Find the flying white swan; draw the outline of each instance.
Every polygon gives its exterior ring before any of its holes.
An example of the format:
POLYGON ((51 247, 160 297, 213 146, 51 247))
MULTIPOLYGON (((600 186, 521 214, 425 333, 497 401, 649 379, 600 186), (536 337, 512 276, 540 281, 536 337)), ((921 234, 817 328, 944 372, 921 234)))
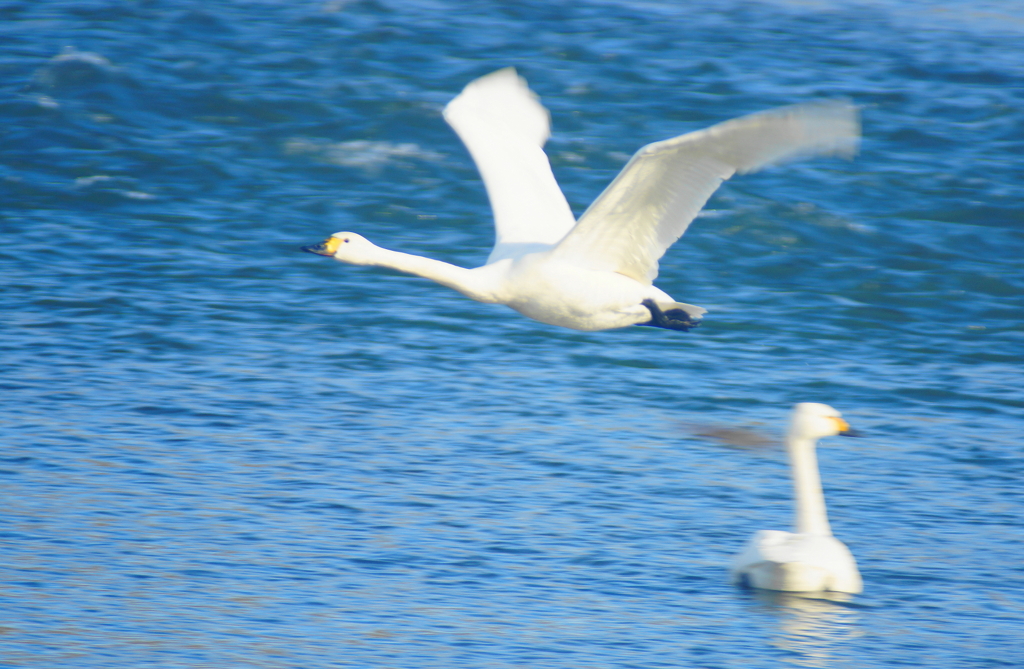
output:
POLYGON ((828 521, 815 450, 818 439, 826 436, 854 434, 839 412, 828 405, 816 403, 801 403, 794 406, 786 438, 795 492, 796 512, 795 533, 773 530, 763 530, 755 533, 745 548, 734 560, 731 571, 733 580, 756 588, 793 592, 813 592, 830 591, 856 594, 862 592, 862 580, 853 557, 847 546, 833 536, 828 521))
POLYGON ((497 241, 485 265, 472 269, 381 248, 352 232, 337 232, 324 242, 301 249, 351 264, 380 266, 428 278, 479 302, 504 304, 526 316, 550 324, 587 332, 642 324, 686 331, 697 324, 704 308, 678 302, 652 284, 658 273, 658 259, 683 233, 718 186, 735 173, 748 173, 768 164, 813 154, 854 153, 860 135, 857 109, 844 101, 829 101, 790 106, 751 115, 642 147, 577 222, 556 182, 542 147, 550 135, 550 115, 514 68, 505 68, 473 81, 445 107, 444 117, 467 147, 482 176, 494 214, 497 241))

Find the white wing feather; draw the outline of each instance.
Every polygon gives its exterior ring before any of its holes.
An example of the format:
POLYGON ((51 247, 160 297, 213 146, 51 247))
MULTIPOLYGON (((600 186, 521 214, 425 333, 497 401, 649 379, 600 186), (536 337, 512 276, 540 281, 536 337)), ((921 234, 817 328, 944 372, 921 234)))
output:
POLYGON ((495 218, 496 243, 487 263, 549 248, 559 242, 575 224, 575 218, 553 175, 548 159, 542 148, 550 133, 550 115, 514 68, 506 68, 475 80, 445 107, 444 117, 466 145, 483 179, 495 218))
POLYGON ((727 121, 703 130, 647 145, 638 151, 613 181, 582 216, 576 226, 557 247, 558 258, 589 269, 617 272, 650 285, 658 274, 658 259, 684 232, 719 185, 735 173, 751 172, 767 165, 814 154, 855 153, 860 133, 859 114, 853 105, 844 101, 824 101, 780 108, 727 121))

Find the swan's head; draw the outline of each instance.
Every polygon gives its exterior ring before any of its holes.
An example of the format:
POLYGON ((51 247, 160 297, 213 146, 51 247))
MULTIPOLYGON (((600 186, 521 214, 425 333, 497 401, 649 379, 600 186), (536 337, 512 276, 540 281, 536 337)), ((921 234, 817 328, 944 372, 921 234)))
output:
POLYGON ((301 247, 301 250, 320 255, 332 257, 340 261, 356 264, 368 264, 368 259, 378 247, 370 242, 360 235, 349 232, 337 232, 323 242, 313 245, 301 247))
POLYGON ((795 405, 790 419, 789 433, 791 437, 807 439, 818 439, 823 437, 839 435, 846 436, 858 436, 842 418, 841 413, 829 405, 818 403, 800 403, 795 405))

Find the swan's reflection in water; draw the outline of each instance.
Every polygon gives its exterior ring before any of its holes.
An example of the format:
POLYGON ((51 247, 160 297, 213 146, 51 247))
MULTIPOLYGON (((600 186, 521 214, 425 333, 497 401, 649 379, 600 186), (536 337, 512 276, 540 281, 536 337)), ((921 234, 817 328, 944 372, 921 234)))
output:
POLYGON ((834 667, 837 660, 837 647, 843 646, 849 641, 861 635, 861 614, 857 607, 851 604, 853 597, 844 593, 816 593, 800 594, 751 589, 746 592, 750 598, 759 604, 760 608, 778 621, 777 632, 771 640, 772 645, 794 654, 793 665, 811 667, 834 667))

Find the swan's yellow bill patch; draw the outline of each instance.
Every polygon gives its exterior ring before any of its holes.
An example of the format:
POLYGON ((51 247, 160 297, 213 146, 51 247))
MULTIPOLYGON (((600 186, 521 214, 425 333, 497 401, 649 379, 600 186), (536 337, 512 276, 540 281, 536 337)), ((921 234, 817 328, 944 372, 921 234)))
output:
POLYGON ((340 245, 342 240, 339 238, 333 236, 324 241, 326 253, 333 256, 337 251, 337 250, 340 245))
POLYGON ((835 417, 830 417, 836 424, 840 433, 846 432, 850 431, 850 426, 846 421, 841 418, 835 417))
POLYGON ((341 243, 341 239, 332 236, 320 244, 302 247, 302 250, 312 253, 327 256, 333 256, 336 252, 341 243))

